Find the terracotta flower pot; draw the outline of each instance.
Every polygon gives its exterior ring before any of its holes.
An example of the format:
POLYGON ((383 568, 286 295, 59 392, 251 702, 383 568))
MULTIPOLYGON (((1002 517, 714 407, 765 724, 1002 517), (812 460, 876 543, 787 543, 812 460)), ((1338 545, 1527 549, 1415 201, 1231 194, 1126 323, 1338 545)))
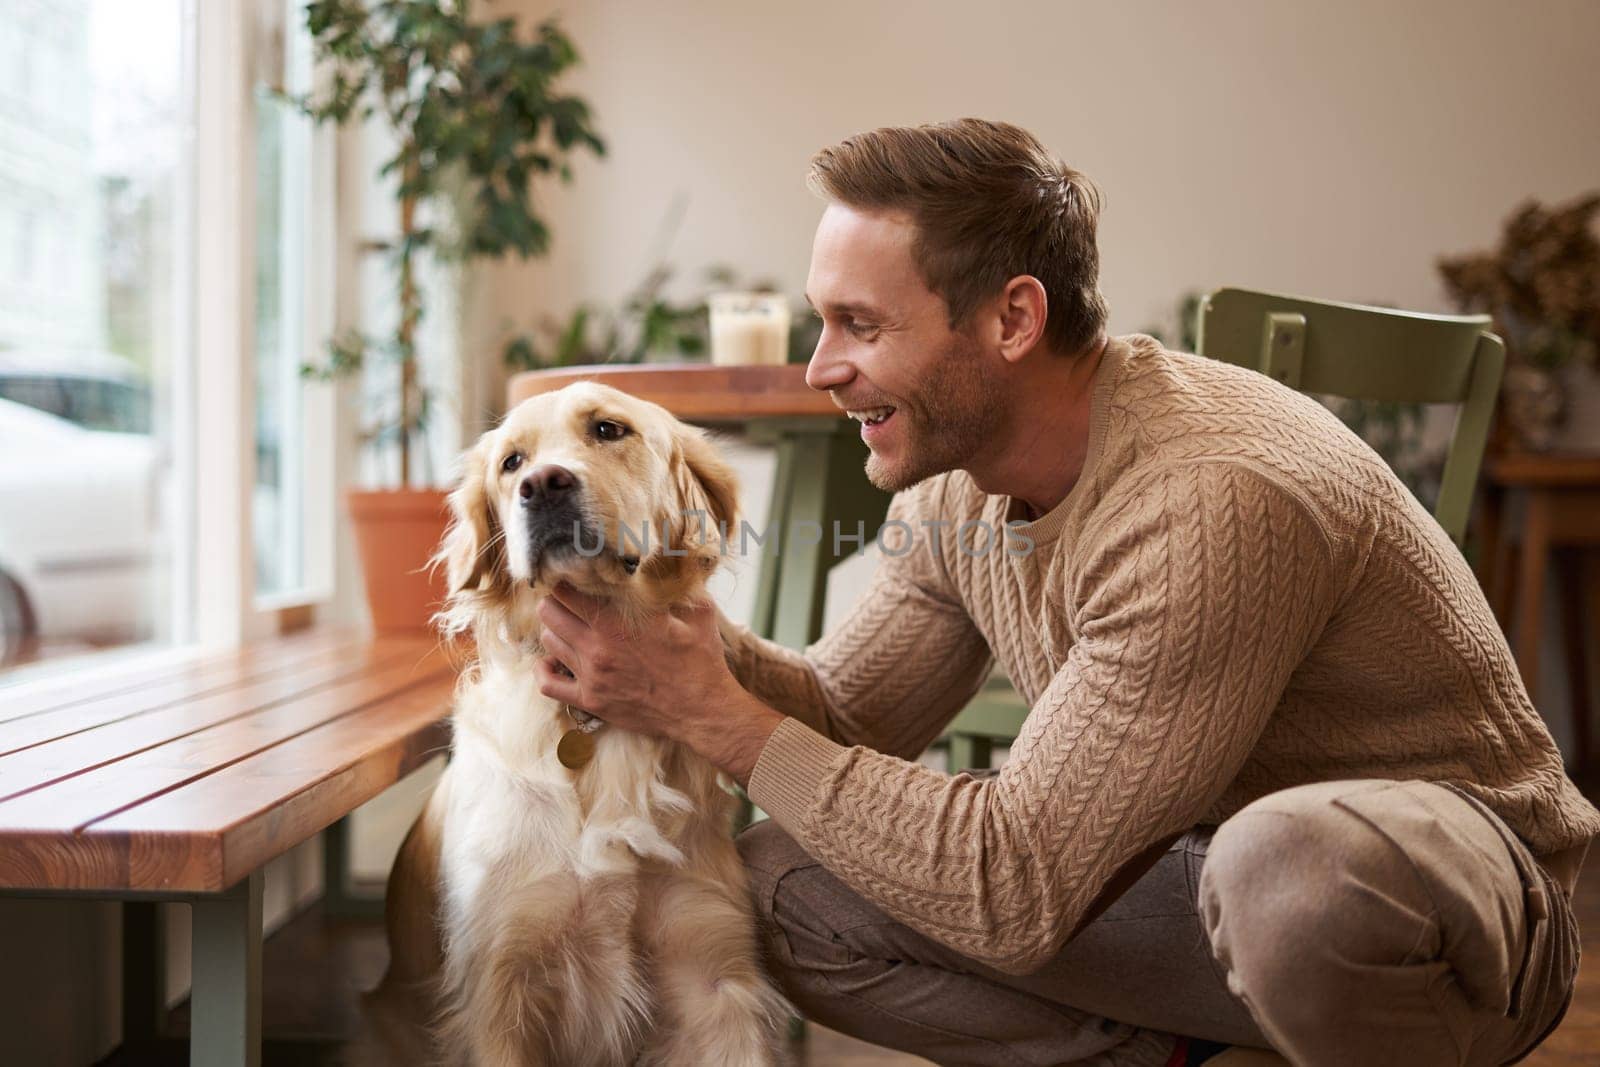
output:
POLYGON ((382 633, 426 631, 432 615, 442 604, 447 592, 442 567, 429 572, 428 561, 438 549, 448 521, 445 489, 405 489, 380 491, 350 490, 345 494, 361 560, 368 603, 375 631, 382 633))

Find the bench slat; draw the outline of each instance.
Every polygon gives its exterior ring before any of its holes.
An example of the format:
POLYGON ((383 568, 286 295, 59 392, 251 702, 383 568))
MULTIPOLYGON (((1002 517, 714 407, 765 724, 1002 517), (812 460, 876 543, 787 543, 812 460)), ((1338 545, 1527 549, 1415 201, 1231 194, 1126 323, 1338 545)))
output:
MULTIPOLYGON (((390 700, 405 691, 453 674, 443 655, 435 652, 419 661, 411 657, 272 706, 261 708, 0 802, 0 850, 8 833, 20 831, 74 832, 100 819, 182 785, 374 703, 390 700)), ((40 749, 17 754, 18 759, 40 749)))
MULTIPOLYGON (((52 778, 126 755, 294 695, 343 676, 371 669, 377 662, 395 662, 406 652, 385 645, 382 650, 357 643, 347 647, 314 651, 287 662, 233 674, 228 685, 182 681, 151 687, 129 695, 113 695, 0 725, 0 799, 24 791, 47 779, 30 778, 29 770, 49 770, 52 778)), ((420 659, 422 645, 408 654, 420 659)))
POLYGON ((315 635, 263 640, 226 654, 183 653, 154 663, 144 659, 121 675, 97 675, 86 685, 65 681, 0 688, 0 888, 15 890, 179 893, 220 891, 340 819, 448 746, 447 721, 457 672, 446 651, 428 637, 365 638, 329 630, 315 635))
POLYGON ((448 713, 454 677, 443 677, 376 707, 347 716, 90 826, 83 836, 124 838, 130 883, 153 888, 226 886, 332 823, 448 747, 448 729, 441 716, 448 713), (330 762, 330 754, 338 754, 342 762, 330 762), (206 847, 196 847, 196 839, 206 839, 206 847))
POLYGON ((0 888, 167 892, 217 892, 334 822, 443 749, 453 678, 443 677, 418 686, 391 701, 361 711, 98 823, 81 833, 0 832, 0 888), (342 763, 323 763, 331 750, 349 754, 342 763))
POLYGON ((232 676, 257 676, 262 671, 331 649, 354 647, 363 642, 359 636, 335 631, 296 636, 218 653, 186 648, 153 654, 134 663, 112 662, 72 671, 66 677, 54 675, 39 680, 0 685, 0 724, 112 697, 138 698, 141 690, 186 681, 194 682, 198 693, 203 685, 226 686, 232 676))
MULTIPOLYGON (((329 686, 368 675, 375 670, 418 662, 418 653, 390 646, 365 646, 352 654, 336 651, 278 670, 267 678, 192 701, 143 712, 24 747, 12 743, 26 740, 26 730, 0 728, 0 802, 96 768, 133 757, 150 749, 297 699, 329 686)), ((5 808, 0 805, 0 825, 5 824, 5 808)), ((15 729, 28 723, 10 723, 15 729)))

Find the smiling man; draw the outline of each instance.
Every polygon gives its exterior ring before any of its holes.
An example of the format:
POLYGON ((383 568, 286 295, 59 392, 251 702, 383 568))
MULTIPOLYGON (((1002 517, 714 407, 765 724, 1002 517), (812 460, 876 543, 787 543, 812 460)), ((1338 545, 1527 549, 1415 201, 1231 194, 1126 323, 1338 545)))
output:
POLYGON ((1178 1064, 1228 1060, 1225 1044, 1276 1048, 1298 1065, 1489 1064, 1512 1061, 1548 1034, 1566 1008, 1577 969, 1577 933, 1568 900, 1599 815, 1573 787, 1468 567, 1446 535, 1370 449, 1320 406, 1257 373, 1169 351, 1148 337, 1108 338, 1098 282, 1097 195, 1089 182, 1013 125, 967 121, 863 133, 816 155, 810 183, 829 202, 817 230, 806 294, 825 324, 806 379, 862 421, 871 480, 896 492, 879 570, 845 623, 801 653, 753 637, 704 606, 632 635, 601 606, 565 591, 540 606, 547 636, 540 688, 617 726, 682 740, 738 779, 772 819, 742 835, 775 978, 808 1016, 867 1039, 952 1064, 1178 1064), (945 775, 915 761, 999 663, 1031 706, 1027 722, 997 776, 945 775), (961 532, 1008 528, 1027 551, 982 550, 961 532))

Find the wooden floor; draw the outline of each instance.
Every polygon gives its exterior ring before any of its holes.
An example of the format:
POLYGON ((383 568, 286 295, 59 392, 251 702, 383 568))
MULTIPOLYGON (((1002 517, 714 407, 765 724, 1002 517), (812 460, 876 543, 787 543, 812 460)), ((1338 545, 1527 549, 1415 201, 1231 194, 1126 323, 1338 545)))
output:
MULTIPOLYGON (((1583 958, 1574 1000, 1560 1028, 1523 1063, 1532 1067, 1593 1067, 1600 1062, 1600 859, 1591 851, 1575 897, 1575 908, 1581 929, 1583 958)), ((1592 799, 1600 795, 1589 782, 1588 794, 1592 799)))
MULTIPOLYGON (((336 1040, 357 1030, 357 993, 377 983, 386 959, 381 923, 373 921, 328 921, 314 906, 268 940, 264 957, 265 979, 264 1025, 268 1040, 263 1067, 331 1067, 342 1062, 336 1040)), ((1561 1028, 1524 1063, 1533 1067, 1594 1067, 1600 1063, 1600 861, 1592 855, 1576 899, 1585 956, 1575 999, 1561 1028)), ((875 1047, 813 1026, 797 1050, 796 1067, 913 1067, 927 1061, 875 1047)), ((159 1055, 137 1058, 113 1055, 101 1067, 187 1063, 185 1050, 176 1043, 159 1055)), ((174 1010, 170 1032, 183 1033, 187 1028, 187 1005, 174 1010)))
MULTIPOLYGON (((264 952, 264 1067, 347 1067, 340 1040, 355 1034, 359 1028, 358 995, 378 982, 387 958, 381 921, 326 919, 315 905, 268 939, 264 952)), ((891 1052, 815 1026, 808 1026, 804 1038, 793 1046, 793 1067, 868 1067, 924 1065, 921 1058, 891 1052)), ((186 1045, 180 1037, 188 1032, 188 1003, 171 1011, 166 1032, 177 1037, 136 1055, 121 1050, 102 1061, 97 1067, 177 1067, 188 1064, 186 1045)))

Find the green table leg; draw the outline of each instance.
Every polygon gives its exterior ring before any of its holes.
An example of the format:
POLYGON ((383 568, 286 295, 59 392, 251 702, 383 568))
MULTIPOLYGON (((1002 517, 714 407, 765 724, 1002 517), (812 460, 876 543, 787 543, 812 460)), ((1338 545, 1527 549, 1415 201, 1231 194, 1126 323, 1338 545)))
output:
MULTIPOLYGON (((791 495, 798 465, 799 451, 791 438, 778 437, 772 440, 775 454, 774 478, 766 523, 766 537, 770 539, 774 533, 787 528, 791 495)), ((757 592, 751 628, 758 636, 772 638, 777 607, 781 561, 777 553, 764 545, 759 563, 757 592)), ((741 551, 745 548, 741 532, 741 551)))
MULTIPOLYGON (((821 637, 828 575, 832 568, 857 549, 854 541, 843 541, 859 532, 870 542, 883 523, 890 495, 871 485, 862 472, 868 453, 854 422, 794 421, 761 428, 776 447, 776 469, 767 529, 782 539, 778 552, 769 540, 761 557, 753 632, 794 648, 802 648, 821 637), (840 530, 843 556, 834 553, 833 532, 840 530)), ((1014 739, 1027 710, 1007 681, 996 676, 983 694, 957 716, 943 735, 951 773, 991 766, 993 741, 1014 739)))
POLYGON ((259 1067, 261 1054, 262 873, 258 870, 224 893, 194 898, 192 905, 192 924, 191 1065, 202 1067, 259 1067))
POLYGON ((948 732, 948 772, 953 775, 965 770, 989 769, 992 761, 992 742, 990 738, 973 734, 952 731, 948 732))
MULTIPOLYGON (((863 474, 868 451, 853 419, 776 427, 776 467, 767 529, 780 537, 777 551, 769 540, 762 553, 752 631, 794 648, 804 648, 822 635, 828 575, 832 568, 873 540, 884 521, 891 495, 873 486, 863 474), (838 530, 840 554, 835 554, 834 533, 838 530)), ((742 797, 736 826, 745 827, 759 815, 747 797, 742 797)), ((805 1040, 804 1019, 791 1018, 789 1036, 793 1044, 805 1040)))
POLYGON ((753 631, 792 647, 801 648, 820 637, 823 624, 827 577, 833 566, 870 544, 883 522, 890 495, 871 485, 862 473, 868 453, 852 421, 777 427, 775 483, 767 528, 771 538, 763 549, 753 631))
POLYGON ((795 472, 790 489, 789 509, 784 526, 778 531, 781 539, 778 553, 779 576, 772 623, 772 638, 791 647, 802 648, 820 635, 825 601, 827 576, 835 561, 829 536, 833 521, 829 515, 830 461, 836 449, 835 435, 816 435, 786 441, 784 447, 793 451, 795 472))
MULTIPOLYGON (((756 603, 751 631, 794 648, 801 648, 821 637, 828 575, 832 567, 873 541, 884 519, 891 495, 872 486, 863 473, 868 452, 853 420, 826 419, 771 423, 754 427, 752 437, 772 442, 776 455, 774 479, 759 567, 756 603), (835 523, 840 535, 840 555, 834 553, 835 523)), ((738 831, 760 816, 743 794, 734 821, 738 831)))

